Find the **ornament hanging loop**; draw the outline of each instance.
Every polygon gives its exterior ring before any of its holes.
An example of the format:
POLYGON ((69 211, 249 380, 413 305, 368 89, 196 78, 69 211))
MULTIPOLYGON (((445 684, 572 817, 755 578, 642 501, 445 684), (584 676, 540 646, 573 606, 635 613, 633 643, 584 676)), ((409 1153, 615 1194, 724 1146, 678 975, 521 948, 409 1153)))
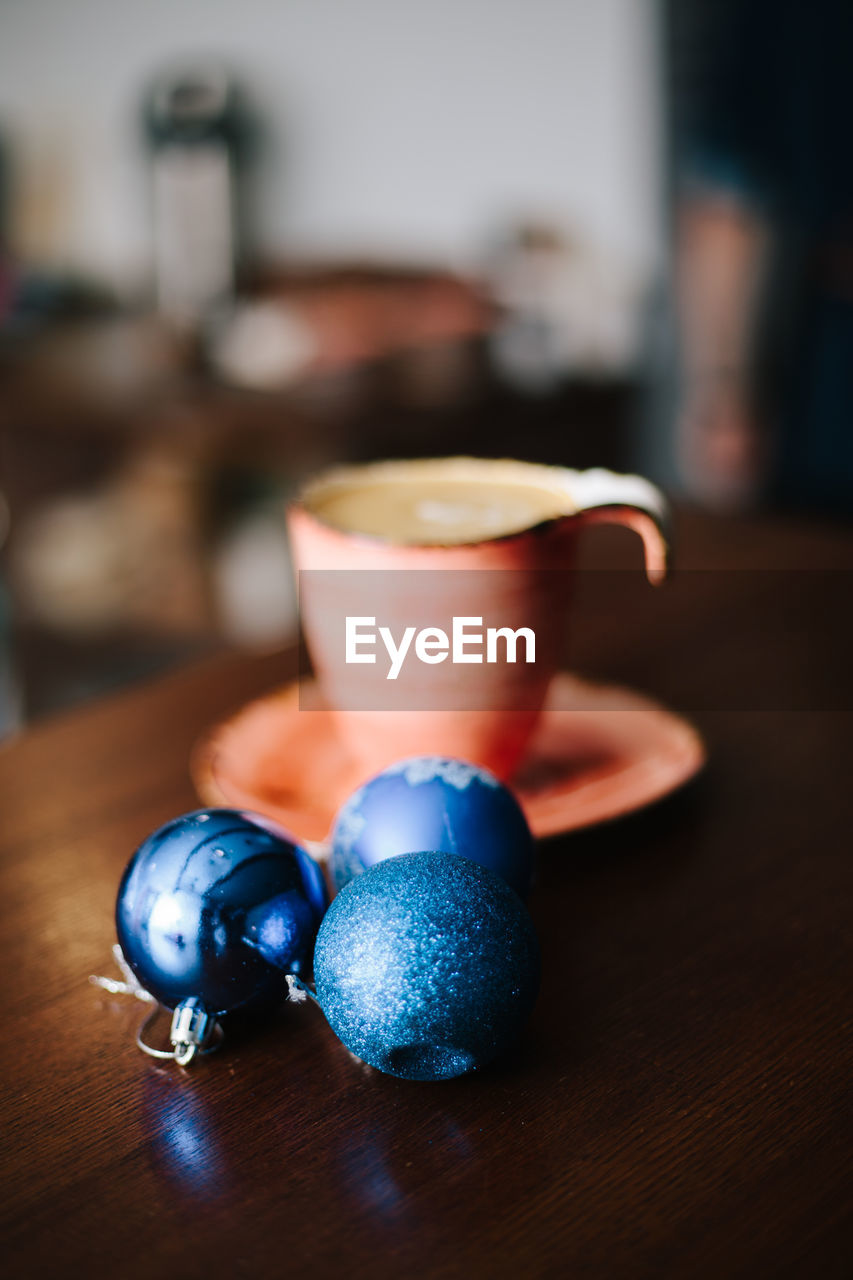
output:
POLYGON ((161 1007, 156 998, 141 985, 125 959, 121 948, 117 943, 112 949, 114 959, 123 976, 123 981, 95 975, 90 976, 90 982, 111 994, 126 994, 154 1006, 137 1031, 136 1042, 139 1049, 152 1058, 177 1062, 181 1066, 188 1066, 197 1055, 202 1056, 213 1052, 221 1046, 225 1036, 222 1027, 204 1008, 203 1004, 196 998, 189 998, 178 1004, 173 1013, 170 1031, 171 1050, 159 1050, 148 1044, 144 1038, 145 1033, 159 1015, 161 1007))
POLYGON ((221 1026, 205 1010, 201 1002, 193 998, 181 1002, 173 1012, 169 1036, 173 1049, 169 1051, 156 1049, 145 1041, 144 1034, 159 1013, 159 1004, 144 1021, 137 1034, 136 1041, 138 1048, 149 1056, 161 1060, 172 1060, 181 1066, 189 1066, 196 1056, 202 1056, 213 1052, 221 1046, 224 1036, 221 1026))

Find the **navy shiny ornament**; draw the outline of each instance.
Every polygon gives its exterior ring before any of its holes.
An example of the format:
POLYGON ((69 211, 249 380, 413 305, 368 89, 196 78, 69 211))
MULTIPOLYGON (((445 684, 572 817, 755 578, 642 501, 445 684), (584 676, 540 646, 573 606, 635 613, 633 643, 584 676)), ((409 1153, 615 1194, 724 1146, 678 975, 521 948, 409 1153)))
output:
POLYGON ((502 876, 522 897, 527 897, 532 873, 534 842, 524 814, 513 793, 486 769, 467 762, 443 757, 425 756, 401 760, 380 773, 349 797, 336 817, 331 836, 332 851, 329 864, 336 885, 340 888, 368 868, 393 855, 426 850, 439 850, 469 858, 502 876))
POLYGON ((384 1072, 413 1080, 436 1080, 454 1077, 480 1066, 504 1051, 516 1038, 534 1005, 539 983, 539 949, 532 921, 518 895, 495 873, 465 858, 440 852, 417 852, 387 859, 352 880, 335 898, 320 927, 313 959, 317 998, 334 1032, 355 1055, 384 1072))
POLYGON ((300 973, 310 962, 314 940, 328 901, 324 881, 317 864, 281 829, 264 817, 230 809, 206 809, 183 815, 151 834, 134 854, 121 880, 116 907, 116 927, 123 956, 141 985, 163 1005, 183 1012, 185 1021, 207 1027, 209 1020, 237 1011, 277 1004, 286 996, 285 973, 300 973))

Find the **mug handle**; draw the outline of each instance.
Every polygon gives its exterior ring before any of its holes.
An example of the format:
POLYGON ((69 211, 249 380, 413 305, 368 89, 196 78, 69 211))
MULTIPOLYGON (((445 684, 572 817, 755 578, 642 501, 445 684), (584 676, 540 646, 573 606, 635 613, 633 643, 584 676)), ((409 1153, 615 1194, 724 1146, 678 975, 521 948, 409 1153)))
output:
POLYGON ((620 524, 632 529, 643 539, 646 574, 650 583, 657 585, 664 581, 670 567, 670 542, 668 534, 669 515, 667 502, 660 490, 648 480, 640 476, 620 474, 597 468, 585 471, 567 472, 567 485, 577 509, 575 519, 580 526, 604 523, 620 524))

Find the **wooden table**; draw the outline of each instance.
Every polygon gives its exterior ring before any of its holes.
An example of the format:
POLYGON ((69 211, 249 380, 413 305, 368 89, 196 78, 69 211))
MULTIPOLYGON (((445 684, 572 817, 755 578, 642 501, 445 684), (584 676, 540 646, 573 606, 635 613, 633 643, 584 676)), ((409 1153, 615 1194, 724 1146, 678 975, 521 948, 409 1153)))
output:
POLYGON ((512 1056, 472 1076, 430 1086, 384 1077, 348 1057, 314 1007, 289 1006, 265 1029, 186 1071, 149 1062, 132 1045, 143 1006, 99 993, 86 978, 109 969, 116 882, 131 851, 152 828, 195 803, 186 767, 191 744, 209 723, 289 675, 291 658, 220 657, 31 730, 0 751, 0 808, 3 1010, 4 1270, 13 1276, 333 1276, 639 1277, 850 1276, 853 1263, 851 1149, 851 873, 853 701, 849 669, 853 535, 755 520, 723 522, 685 513, 681 523, 683 572, 660 594, 641 587, 636 575, 590 574, 583 584, 575 651, 579 669, 641 686, 692 713, 709 739, 710 762, 704 776, 680 794, 631 819, 546 844, 530 906, 544 948, 544 986, 528 1032, 512 1056))

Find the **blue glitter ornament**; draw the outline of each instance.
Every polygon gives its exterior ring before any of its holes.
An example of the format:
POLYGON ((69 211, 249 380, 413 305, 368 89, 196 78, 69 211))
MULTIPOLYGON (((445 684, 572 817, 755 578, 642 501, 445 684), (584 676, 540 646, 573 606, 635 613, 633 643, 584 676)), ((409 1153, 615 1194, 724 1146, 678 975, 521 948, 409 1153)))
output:
POLYGON ((534 1004, 539 982, 539 949, 532 922, 519 897, 492 871, 464 858, 440 852, 417 852, 387 859, 352 880, 333 901, 320 928, 315 949, 314 970, 318 1000, 334 1032, 355 1055, 386 1073, 409 1079, 434 1080, 454 1077, 480 1066, 505 1050, 518 1035, 534 1004))
POLYGON ((338 889, 370 867, 393 855, 426 850, 439 850, 469 858, 502 876, 522 897, 528 896, 533 862, 533 839, 523 812, 513 793, 486 769, 466 762, 442 757, 426 756, 403 760, 384 770, 352 795, 341 809, 332 828, 330 869, 338 889))
POLYGON ((309 964, 315 936, 328 901, 319 867, 286 833, 264 817, 229 809, 208 809, 189 813, 166 824, 147 838, 133 856, 121 880, 116 907, 117 934, 124 957, 140 984, 164 1006, 196 1011, 191 1016, 216 1018, 240 1009, 250 1009, 278 1003, 286 996, 285 972, 299 973, 309 964))

